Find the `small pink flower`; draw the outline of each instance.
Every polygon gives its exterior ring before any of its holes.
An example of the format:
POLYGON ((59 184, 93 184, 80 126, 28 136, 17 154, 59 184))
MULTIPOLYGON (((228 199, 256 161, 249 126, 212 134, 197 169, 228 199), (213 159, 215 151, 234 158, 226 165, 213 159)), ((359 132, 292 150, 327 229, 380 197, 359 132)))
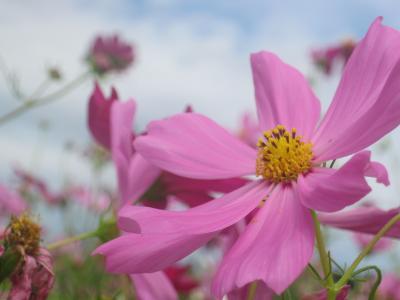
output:
POLYGON ((312 51, 312 57, 314 64, 322 70, 325 74, 330 75, 332 71, 333 64, 340 61, 345 65, 349 59, 356 46, 355 42, 351 40, 347 40, 337 45, 329 47, 325 49, 321 49, 312 51))
POLYGON ((25 201, 17 193, 2 185, 0 185, 0 216, 18 215, 20 214, 27 209, 27 205, 25 201))
POLYGON ((400 35, 396 30, 382 25, 380 17, 371 26, 366 36, 358 45, 348 62, 334 99, 324 118, 319 123, 320 105, 301 73, 284 63, 272 53, 264 52, 253 54, 251 59, 260 127, 265 131, 258 144, 258 151, 248 146, 211 120, 197 113, 179 114, 165 120, 153 122, 148 126, 148 134, 137 139, 133 146, 150 163, 166 171, 185 177, 210 180, 231 178, 247 175, 257 175, 261 177, 218 199, 184 211, 168 211, 136 206, 124 206, 119 213, 119 228, 127 233, 99 247, 95 252, 105 255, 108 270, 117 273, 141 273, 162 270, 205 244, 223 230, 243 219, 256 208, 260 207, 255 216, 222 260, 212 285, 212 292, 218 298, 255 280, 261 280, 276 293, 281 293, 301 274, 313 255, 314 245, 314 232, 310 209, 326 212, 335 212, 355 203, 372 191, 364 177, 374 177, 379 183, 389 184, 387 171, 380 163, 370 161, 370 151, 362 151, 400 124, 400 51, 400 35), (340 169, 325 168, 323 162, 353 155, 340 169))
POLYGON ((131 65, 134 60, 134 50, 132 46, 124 41, 120 40, 119 36, 115 35, 110 36, 98 36, 95 40, 88 54, 87 59, 94 71, 100 75, 113 71, 122 71, 126 69, 131 65))

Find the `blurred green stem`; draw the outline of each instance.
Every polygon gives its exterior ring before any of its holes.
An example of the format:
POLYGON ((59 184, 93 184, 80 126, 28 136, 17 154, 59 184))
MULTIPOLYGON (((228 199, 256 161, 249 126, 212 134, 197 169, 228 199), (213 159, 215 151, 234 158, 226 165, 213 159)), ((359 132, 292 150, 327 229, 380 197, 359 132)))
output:
POLYGON ((83 240, 94 237, 96 237, 97 233, 97 230, 93 231, 87 232, 81 234, 58 241, 48 245, 47 248, 49 250, 53 250, 70 244, 78 241, 83 240))
POLYGON ((357 257, 355 260, 339 281, 337 282, 335 286, 335 290, 340 291, 352 276, 357 267, 364 257, 368 255, 379 240, 400 220, 400 214, 398 214, 388 221, 382 228, 367 245, 357 257))
POLYGON ((19 106, 13 110, 0 117, 0 126, 13 119, 32 109, 52 102, 64 96, 81 84, 90 77, 91 72, 85 72, 73 80, 68 83, 58 90, 52 93, 50 93, 40 98, 31 98, 27 99, 19 106))

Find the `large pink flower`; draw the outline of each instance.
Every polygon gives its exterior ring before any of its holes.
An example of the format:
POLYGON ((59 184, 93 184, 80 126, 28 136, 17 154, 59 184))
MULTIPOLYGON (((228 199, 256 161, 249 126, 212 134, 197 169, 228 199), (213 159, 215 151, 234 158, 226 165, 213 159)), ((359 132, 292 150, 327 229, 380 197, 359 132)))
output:
POLYGON ((168 119, 151 123, 146 136, 140 137, 135 142, 135 149, 151 163, 163 169, 181 176, 202 179, 220 179, 257 174, 260 178, 218 199, 182 212, 164 211, 146 207, 125 206, 119 213, 119 225, 127 234, 99 247, 96 252, 105 255, 108 268, 112 272, 131 273, 152 272, 163 269, 203 245, 222 230, 241 220, 257 207, 261 206, 253 219, 223 259, 213 282, 213 295, 220 297, 255 280, 261 280, 278 294, 285 290, 301 273, 312 257, 314 245, 314 233, 310 209, 333 212, 353 204, 370 192, 365 176, 375 177, 379 183, 389 184, 386 170, 381 164, 370 161, 370 151, 359 152, 379 139, 398 125, 400 121, 400 51, 400 34, 394 29, 381 25, 381 18, 374 22, 366 36, 358 45, 348 63, 333 101, 326 115, 317 126, 320 114, 320 105, 301 73, 284 63, 276 56, 267 52, 252 54, 251 59, 260 127, 266 131, 258 146, 258 151, 245 144, 208 118, 196 113, 179 114, 168 119), (324 162, 354 154, 347 163, 337 170, 324 167, 324 162))

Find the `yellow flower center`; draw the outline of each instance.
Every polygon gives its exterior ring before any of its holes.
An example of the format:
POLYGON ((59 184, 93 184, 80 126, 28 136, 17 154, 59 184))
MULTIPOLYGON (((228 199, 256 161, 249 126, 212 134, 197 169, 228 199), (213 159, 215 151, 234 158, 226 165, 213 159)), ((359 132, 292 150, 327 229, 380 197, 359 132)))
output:
POLYGON ((41 230, 40 226, 33 221, 28 215, 24 214, 19 217, 12 216, 11 221, 8 227, 8 233, 6 236, 6 241, 9 246, 14 247, 22 247, 27 255, 35 255, 39 252, 40 236, 41 230))
POLYGON ((299 174, 307 173, 311 168, 313 155, 311 143, 304 143, 301 136, 296 135, 296 130, 294 127, 290 132, 286 130, 284 126, 278 125, 271 131, 265 131, 262 138, 260 138, 257 144, 258 149, 258 156, 256 162, 256 175, 261 176, 266 180, 274 183, 285 182, 287 183, 297 179, 299 174))

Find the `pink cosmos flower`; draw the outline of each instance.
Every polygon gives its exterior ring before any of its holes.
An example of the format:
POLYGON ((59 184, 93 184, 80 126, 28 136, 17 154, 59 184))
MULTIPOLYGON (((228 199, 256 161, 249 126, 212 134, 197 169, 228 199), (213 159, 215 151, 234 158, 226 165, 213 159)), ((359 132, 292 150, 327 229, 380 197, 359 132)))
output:
POLYGON ((323 49, 314 50, 311 54, 314 64, 322 70, 326 75, 330 75, 332 71, 333 63, 341 61, 344 67, 356 47, 356 43, 352 40, 347 40, 339 44, 323 49))
POLYGON ((131 65, 134 60, 134 51, 133 46, 121 40, 118 35, 113 35, 111 36, 98 36, 95 40, 91 48, 87 57, 87 60, 95 72, 101 75, 109 72, 114 71, 120 72, 126 69, 131 65))
POLYGON ((400 123, 400 51, 400 34, 394 29, 381 25, 381 19, 377 19, 372 25, 365 38, 359 43, 345 68, 342 79, 329 110, 317 126, 320 115, 320 105, 303 76, 270 52, 254 53, 251 58, 260 126, 265 132, 258 145, 258 151, 243 143, 207 117, 194 113, 179 114, 165 120, 151 123, 146 136, 139 137, 135 143, 136 150, 152 164, 180 176, 202 179, 222 179, 252 174, 262 177, 218 199, 182 212, 174 212, 135 206, 125 206, 119 213, 119 226, 126 234, 99 247, 96 252, 106 256, 108 271, 123 273, 152 272, 163 269, 203 245, 221 231, 242 219, 257 207, 261 208, 234 245, 224 257, 215 276, 212 289, 214 295, 218 298, 255 280, 261 280, 278 294, 285 290, 301 273, 312 257, 314 245, 314 233, 310 209, 333 213, 355 203, 371 191, 364 176, 375 177, 379 183, 389 184, 386 170, 380 163, 370 161, 370 152, 361 150, 378 140, 400 123), (338 170, 323 167, 324 162, 355 154, 338 170))
POLYGON ((26 203, 17 193, 2 185, 0 185, 0 216, 18 215, 20 214, 27 209, 27 205, 26 203))
MULTIPOLYGON (((114 101, 118 98, 115 90, 110 100, 105 100, 99 86, 96 84, 89 106, 89 128, 98 141, 103 141, 103 145, 111 150, 111 155, 116 167, 119 196, 120 200, 118 206, 136 202, 140 200, 144 205, 165 208, 169 196, 173 195, 190 206, 201 204, 211 199, 209 192, 214 191, 227 192, 245 183, 243 180, 222 181, 218 180, 191 180, 167 173, 149 163, 136 153, 132 143, 135 135, 132 130, 132 125, 137 103, 133 99, 125 102, 114 101)), ((130 276, 135 287, 137 295, 139 300, 166 299, 177 299, 177 295, 171 282, 163 272, 147 273, 145 274, 131 274, 130 276)))

